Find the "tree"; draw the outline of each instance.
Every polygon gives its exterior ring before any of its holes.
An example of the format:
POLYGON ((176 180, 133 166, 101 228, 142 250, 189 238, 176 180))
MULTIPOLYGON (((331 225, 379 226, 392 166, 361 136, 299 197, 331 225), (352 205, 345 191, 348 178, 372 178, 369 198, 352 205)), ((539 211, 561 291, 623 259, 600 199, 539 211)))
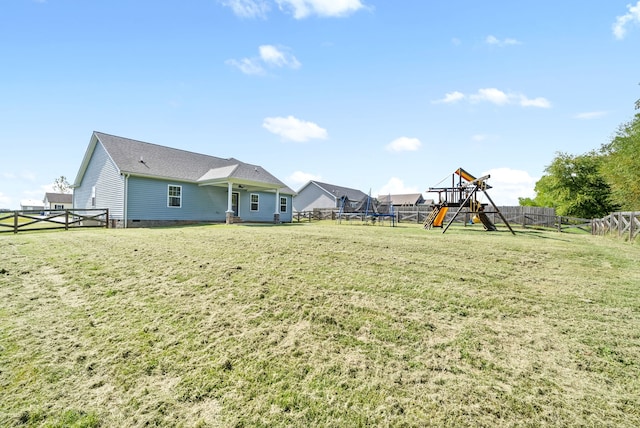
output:
POLYGON ((65 176, 60 176, 54 180, 53 189, 55 192, 60 193, 69 193, 71 189, 71 185, 68 182, 65 176))
POLYGON ((550 165, 545 168, 545 175, 535 184, 536 197, 534 201, 539 206, 545 206, 554 207, 559 215, 587 218, 593 218, 602 217, 617 209, 617 205, 611 202, 611 190, 600 171, 600 166, 604 158, 593 151, 584 155, 574 156, 564 153, 558 153, 550 165))
POLYGON ((637 210, 640 206, 640 182, 637 175, 640 170, 640 136, 640 113, 638 113, 633 120, 620 126, 616 135, 610 143, 603 146, 601 150, 603 155, 602 172, 611 188, 612 196, 623 210, 637 210))

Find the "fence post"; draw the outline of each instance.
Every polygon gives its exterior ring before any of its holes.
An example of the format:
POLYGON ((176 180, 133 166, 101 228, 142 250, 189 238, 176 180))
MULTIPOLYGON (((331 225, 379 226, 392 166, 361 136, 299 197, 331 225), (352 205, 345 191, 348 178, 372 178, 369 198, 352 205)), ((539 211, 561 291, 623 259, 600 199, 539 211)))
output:
POLYGON ((69 210, 67 209, 65 209, 65 230, 68 230, 69 228, 69 210))
POLYGON ((17 234, 18 232, 18 211, 14 211, 14 234, 17 234))
POLYGON ((632 241, 634 238, 635 218, 635 212, 632 211, 630 214, 630 220, 629 237, 629 241, 632 241))

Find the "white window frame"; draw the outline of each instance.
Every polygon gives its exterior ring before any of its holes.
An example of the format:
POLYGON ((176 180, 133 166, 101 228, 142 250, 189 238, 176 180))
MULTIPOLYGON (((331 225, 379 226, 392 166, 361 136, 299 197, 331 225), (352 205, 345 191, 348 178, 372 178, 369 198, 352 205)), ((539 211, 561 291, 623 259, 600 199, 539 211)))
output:
POLYGON ((92 208, 95 208, 96 206, 96 186, 92 186, 91 193, 91 204, 92 208))
POLYGON ((181 185, 177 185, 169 184, 167 188, 167 207, 170 208, 182 208, 182 187, 181 185), (178 191, 178 195, 172 195, 171 191, 173 187, 174 188, 180 189, 178 191), (171 205, 171 201, 173 198, 177 198, 179 204, 177 205, 171 205))
POLYGON ((251 193, 253 194, 250 194, 250 211, 253 212, 258 212, 259 210, 259 197, 260 195, 255 193, 251 193), (254 210, 254 204, 256 208, 254 210), (254 196, 255 198, 255 203, 254 200, 254 196))
POLYGON ((288 201, 286 197, 285 196, 281 196, 280 199, 279 204, 280 202, 280 213, 287 213, 288 211, 288 201), (283 203, 284 201, 284 205, 283 203))

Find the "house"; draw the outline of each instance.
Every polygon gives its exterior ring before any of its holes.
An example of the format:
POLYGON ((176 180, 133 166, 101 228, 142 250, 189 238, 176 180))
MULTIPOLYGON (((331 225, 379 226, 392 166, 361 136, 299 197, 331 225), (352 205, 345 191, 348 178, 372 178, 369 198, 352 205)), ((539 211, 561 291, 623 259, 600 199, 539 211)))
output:
POLYGON ((44 209, 44 205, 42 201, 33 199, 23 199, 25 200, 21 200, 20 204, 21 208, 19 208, 23 211, 41 211, 44 209))
POLYGON ((310 211, 314 209, 333 209, 340 208, 344 202, 345 208, 353 208, 361 201, 367 197, 367 194, 359 190, 320 182, 312 180, 299 189, 293 201, 293 207, 295 212, 310 211))
POLYGON ((416 193, 414 194, 407 194, 385 195, 379 195, 378 198, 379 202, 384 205, 388 205, 390 199, 392 204, 395 208, 404 207, 414 207, 420 205, 426 205, 433 204, 433 200, 426 200, 421 193, 416 193))
POLYGON ((140 227, 209 222, 292 222, 292 199, 295 192, 260 166, 242 162, 233 158, 225 159, 97 132, 93 132, 73 186, 73 203, 75 209, 109 208, 110 227, 140 227))
POLYGON ((73 194, 58 193, 54 193, 46 192, 43 201, 45 210, 62 210, 69 209, 73 208, 73 194))

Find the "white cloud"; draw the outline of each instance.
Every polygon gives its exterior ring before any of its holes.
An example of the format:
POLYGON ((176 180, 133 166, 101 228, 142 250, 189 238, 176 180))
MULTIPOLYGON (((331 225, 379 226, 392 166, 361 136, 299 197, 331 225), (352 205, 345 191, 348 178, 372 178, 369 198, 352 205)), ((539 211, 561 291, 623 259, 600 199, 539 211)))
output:
POLYGON ((625 38, 627 31, 627 25, 631 23, 640 24, 640 1, 638 1, 635 6, 631 4, 627 5, 629 12, 622 16, 618 16, 615 23, 613 24, 612 29, 614 35, 617 39, 621 40, 625 38))
POLYGON ((515 104, 524 107, 551 108, 551 102, 545 98, 539 97, 531 99, 522 94, 514 93, 507 93, 496 88, 483 88, 478 90, 476 94, 467 95, 458 91, 447 93, 443 99, 434 101, 434 103, 454 103, 464 99, 468 99, 472 103, 489 102, 498 106, 511 105, 515 104))
POLYGON ((264 119, 262 126, 270 132, 280 136, 286 140, 298 142, 305 142, 312 139, 326 139, 328 135, 327 131, 316 124, 312 122, 304 121, 291 116, 286 117, 269 117, 264 119))
POLYGON ((471 102, 476 102, 487 101, 497 105, 504 105, 510 103, 510 98, 507 94, 502 91, 495 88, 485 88, 479 90, 477 94, 470 95, 471 102))
POLYGON ((488 135, 484 134, 476 134, 472 136, 471 139, 476 142, 482 142, 488 140, 490 137, 488 135))
POLYGON ((287 181, 292 184, 298 187, 307 183, 312 180, 317 181, 321 181, 322 177, 319 175, 317 175, 300 171, 296 171, 288 177, 287 181))
POLYGON ((533 99, 530 99, 523 95, 519 95, 519 104, 524 107, 550 108, 551 104, 547 99, 542 97, 538 97, 533 99))
POLYGON ((464 94, 458 91, 455 91, 450 93, 446 93, 444 98, 443 99, 434 101, 434 103, 446 103, 448 104, 457 102, 465 98, 464 94))
POLYGON ((416 151, 421 147, 421 143, 419 139, 415 138, 401 137, 396 139, 390 143, 384 148, 389 151, 395 152, 412 151, 416 151))
POLYGON ((265 75, 266 71, 265 67, 274 68, 284 68, 297 69, 301 67, 301 64, 293 54, 289 53, 289 48, 283 46, 279 47, 271 45, 262 45, 258 47, 259 53, 259 57, 245 58, 239 60, 233 59, 225 61, 226 64, 237 68, 243 73, 249 75, 265 75))
POLYGON ((521 43, 521 42, 515 39, 511 38, 506 38, 502 40, 499 39, 492 35, 488 35, 485 40, 485 43, 496 46, 501 47, 516 45, 522 44, 521 43))
POLYGON ((341 17, 349 15, 365 7, 360 0, 275 0, 281 10, 286 11, 291 11, 295 19, 302 19, 312 15, 316 15, 322 17, 341 17))
POLYGON ((302 66, 295 56, 287 52, 288 48, 284 47, 278 47, 271 45, 263 45, 259 46, 260 58, 268 65, 275 67, 284 67, 296 69, 302 66))
POLYGON ((8 196, 0 192, 0 208, 5 209, 9 208, 10 207, 12 203, 12 199, 8 196))
POLYGON ((25 170, 20 173, 20 178, 29 181, 34 182, 38 179, 37 178, 36 174, 31 171, 27 170, 25 170))
POLYGON ((528 172, 521 170, 516 170, 508 168, 496 168, 482 173, 481 176, 489 174, 490 176, 487 182, 492 186, 487 192, 496 205, 501 206, 515 206, 519 205, 518 197, 529 198, 535 198, 535 193, 534 188, 538 178, 531 177, 528 172))
POLYGON ((405 186, 404 182, 399 178, 393 177, 375 193, 378 195, 401 194, 422 193, 417 187, 413 186, 405 186))
POLYGON ((244 58, 239 60, 232 59, 225 61, 226 64, 237 68, 243 73, 249 75, 262 75, 266 74, 264 69, 258 60, 248 58, 244 58))
POLYGON ((268 2, 264 0, 220 0, 221 4, 232 9, 235 15, 245 18, 265 17, 270 8, 268 2))
POLYGON ((607 115, 607 112, 603 111, 595 111, 593 112, 587 112, 579 113, 573 116, 573 118, 581 120, 588 120, 597 119, 607 115))

